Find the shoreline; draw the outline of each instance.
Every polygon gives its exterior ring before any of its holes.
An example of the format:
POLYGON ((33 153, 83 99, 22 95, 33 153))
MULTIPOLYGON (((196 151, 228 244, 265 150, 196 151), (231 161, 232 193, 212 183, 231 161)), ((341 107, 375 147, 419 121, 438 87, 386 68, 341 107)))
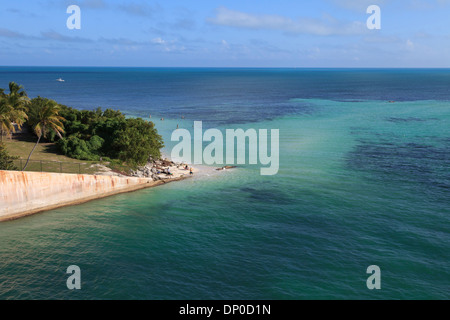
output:
POLYGON ((190 175, 188 170, 184 169, 183 164, 173 162, 167 158, 151 161, 139 170, 141 173, 133 176, 125 176, 112 171, 108 171, 98 174, 81 174, 59 173, 36 172, 4 171, 0 170, 0 222, 10 221, 64 207, 77 205, 119 194, 133 192, 195 177, 209 176, 211 174, 220 174, 217 168, 212 166, 198 165, 192 168, 194 174, 190 175), (171 176, 164 173, 152 174, 151 169, 169 164, 171 176), (148 167, 150 162, 156 167, 148 167), (147 175, 142 173, 147 169, 147 175))
POLYGON ((112 191, 108 193, 104 194, 93 195, 93 196, 77 200, 47 206, 40 208, 33 209, 13 214, 9 214, 5 216, 0 215, 0 223, 15 220, 29 216, 42 213, 56 209, 70 206, 74 206, 101 199, 124 193, 129 193, 141 190, 155 187, 167 184, 168 183, 187 179, 187 177, 179 177, 167 181, 163 180, 150 183, 150 178, 148 184, 143 184, 128 188, 128 189, 112 191))
MULTIPOLYGON (((0 222, 9 221, 55 209, 63 207, 76 205, 119 194, 126 193, 159 186, 172 182, 181 181, 192 177, 201 171, 197 168, 193 168, 194 175, 190 175, 188 170, 178 168, 179 165, 167 159, 160 159, 155 162, 162 162, 161 165, 168 164, 170 169, 171 175, 163 173, 146 175, 142 174, 127 176, 117 173, 111 170, 97 172, 93 174, 80 174, 37 172, 5 171, 0 169, 0 222)), ((147 167, 148 163, 142 169, 152 170, 147 167)))

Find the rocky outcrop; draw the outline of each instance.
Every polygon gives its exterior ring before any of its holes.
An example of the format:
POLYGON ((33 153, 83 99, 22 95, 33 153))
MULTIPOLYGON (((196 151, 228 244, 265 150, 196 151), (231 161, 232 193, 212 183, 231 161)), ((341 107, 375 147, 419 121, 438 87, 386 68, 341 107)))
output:
POLYGON ((131 170, 130 176, 134 177, 143 178, 149 178, 155 181, 164 180, 182 177, 189 174, 189 169, 186 169, 186 164, 174 162, 168 159, 161 159, 155 160, 150 157, 146 165, 139 167, 135 170, 131 170))
POLYGON ((238 168, 235 166, 225 166, 223 167, 215 169, 219 171, 220 170, 225 170, 229 169, 238 168))

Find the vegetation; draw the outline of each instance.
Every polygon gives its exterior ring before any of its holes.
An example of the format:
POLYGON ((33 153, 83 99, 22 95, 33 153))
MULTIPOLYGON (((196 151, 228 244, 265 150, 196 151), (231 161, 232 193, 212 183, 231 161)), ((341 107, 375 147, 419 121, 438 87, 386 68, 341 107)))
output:
POLYGON ((60 114, 64 117, 65 137, 58 141, 58 146, 62 153, 73 158, 92 161, 117 159, 132 166, 143 165, 147 162, 149 156, 160 157, 160 150, 164 145, 161 137, 158 133, 152 122, 148 122, 140 118, 127 118, 119 111, 108 109, 103 111, 99 108, 94 111, 82 111, 67 107, 63 107, 60 114))
POLYGON ((62 133, 64 133, 63 125, 62 123, 65 119, 59 115, 60 107, 55 101, 39 97, 37 97, 31 101, 31 105, 29 111, 28 125, 32 128, 34 133, 37 135, 38 139, 28 158, 23 170, 24 171, 28 165, 30 159, 32 154, 43 136, 45 139, 50 131, 54 134, 58 135, 58 137, 62 138, 62 133))
MULTIPOLYGON (((64 155, 60 152, 56 144, 43 138, 33 152, 32 157, 25 171, 41 171, 41 160, 43 172, 53 172, 76 173, 92 174, 99 171, 99 167, 92 167, 92 165, 99 163, 97 162, 74 159, 64 155)), ((3 143, 10 155, 16 156, 20 159, 13 160, 15 165, 21 170, 24 166, 27 158, 29 156, 30 152, 36 145, 36 134, 29 132, 31 133, 23 133, 19 135, 15 135, 12 139, 5 139, 3 143)), ((111 168, 111 163, 107 165, 111 168)))
POLYGON ((30 100, 27 95, 22 86, 20 86, 14 82, 10 82, 9 85, 10 94, 5 94, 3 89, 0 90, 0 138, 3 142, 3 133, 9 134, 15 131, 14 123, 20 128, 25 122, 28 117, 26 113, 30 100))
POLYGON ((13 157, 9 155, 3 143, 0 143, 0 170, 18 170, 18 169, 14 164, 13 160, 17 158, 18 157, 13 157))
MULTIPOLYGON (((24 170, 25 170, 34 151, 38 152, 38 157, 42 156, 42 148, 37 146, 44 141, 44 146, 49 147, 49 142, 56 146, 56 151, 74 159, 92 161, 107 161, 117 169, 134 167, 145 164, 150 156, 156 158, 160 157, 160 149, 164 146, 162 139, 152 122, 148 122, 140 118, 127 118, 119 111, 108 109, 103 111, 99 108, 93 111, 79 110, 62 105, 52 100, 40 97, 30 100, 23 88, 12 81, 9 85, 10 92, 6 95, 5 90, 0 89, 0 124, 1 136, 3 141, 3 133, 14 133, 16 128, 21 129, 22 125, 28 126, 37 139, 28 157, 24 170)), ((2 148, 2 158, 11 160, 7 155, 4 144, 2 148)), ((25 153, 20 149, 15 149, 16 153, 25 153)), ((5 141, 9 149, 12 142, 5 141)), ((26 138, 30 141, 30 134, 26 138)), ((32 144, 27 141, 27 146, 32 144)))

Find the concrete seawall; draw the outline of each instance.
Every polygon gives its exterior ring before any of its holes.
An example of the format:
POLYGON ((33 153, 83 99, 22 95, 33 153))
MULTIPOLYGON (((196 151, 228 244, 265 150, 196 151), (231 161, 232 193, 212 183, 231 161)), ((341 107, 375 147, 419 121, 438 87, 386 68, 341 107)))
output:
POLYGON ((53 209, 64 206, 76 204, 117 194, 155 186, 164 183, 163 181, 154 181, 150 179, 129 177, 125 178, 112 176, 48 173, 32 172, 0 171, 0 221, 10 220, 43 211, 53 209))

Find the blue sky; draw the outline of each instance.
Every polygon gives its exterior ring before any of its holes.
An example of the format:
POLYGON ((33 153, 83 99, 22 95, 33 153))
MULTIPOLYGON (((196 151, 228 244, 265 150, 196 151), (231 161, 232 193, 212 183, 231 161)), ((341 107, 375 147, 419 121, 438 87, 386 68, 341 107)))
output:
POLYGON ((129 0, 20 0, 10 1, 0 0, 0 65, 53 66, 121 66, 182 67, 450 67, 450 0, 324 0, 318 1, 280 0, 221 0, 175 0, 159 1, 129 0), (366 26, 367 15, 366 10, 371 3, 381 7, 381 30, 368 30, 366 26), (81 7, 81 30, 69 30, 66 26, 67 15, 66 10, 71 3, 81 7))

